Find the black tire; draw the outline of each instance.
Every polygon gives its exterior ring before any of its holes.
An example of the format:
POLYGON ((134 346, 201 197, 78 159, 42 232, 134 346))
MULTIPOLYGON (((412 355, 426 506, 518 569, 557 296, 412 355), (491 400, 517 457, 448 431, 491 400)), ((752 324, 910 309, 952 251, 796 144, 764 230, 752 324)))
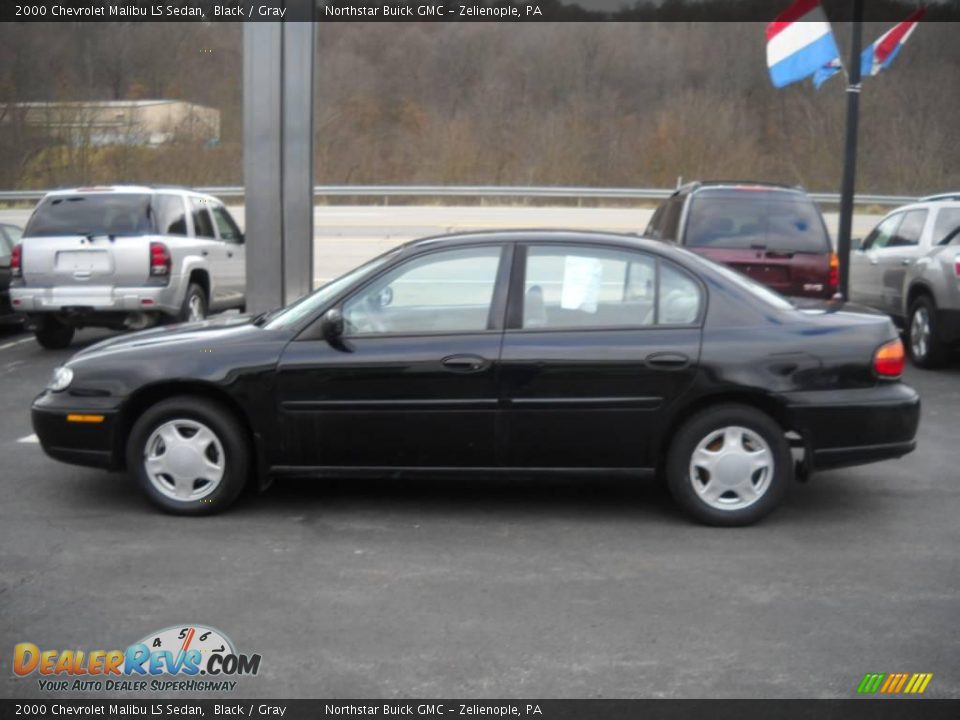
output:
POLYGON ((926 295, 921 295, 911 304, 908 315, 906 329, 906 345, 912 362, 920 368, 931 369, 941 366, 946 359, 947 352, 939 336, 939 330, 936 314, 936 305, 932 298, 926 295), (927 333, 924 341, 920 342, 919 336, 924 318, 926 323, 927 333))
MULTIPOLYGON (((250 457, 246 435, 236 417, 218 403, 192 396, 178 396, 160 402, 146 410, 138 419, 131 430, 126 449, 127 467, 151 502, 168 513, 192 516, 218 513, 229 507, 241 493, 249 477, 250 457), (195 499, 177 499, 166 494, 158 487, 164 482, 152 479, 145 466, 148 443, 155 430, 172 421, 197 422, 210 430, 219 442, 223 451, 223 473, 219 483, 205 496, 195 499)), ((204 490, 201 482, 198 491, 204 490)))
POLYGON ((49 315, 40 319, 35 330, 35 336, 38 343, 46 349, 63 349, 69 346, 75 334, 75 327, 62 322, 57 318, 49 315))
MULTIPOLYGON (((755 523, 775 509, 783 499, 792 480, 793 466, 790 448, 782 428, 768 415, 750 406, 731 404, 725 404, 705 409, 687 420, 675 435, 668 452, 666 470, 668 488, 675 501, 691 516, 704 524, 716 526, 743 526, 755 523), (743 507, 736 506, 738 496, 735 489, 717 498, 716 504, 732 503, 729 509, 715 507, 702 498, 694 488, 694 481, 691 477, 691 467, 694 451, 714 433, 716 438, 720 431, 728 427, 744 428, 759 436, 766 444, 771 456, 772 467, 759 475, 753 474, 750 478, 757 477, 763 490, 753 502, 743 507)), ((702 471, 698 468, 697 482, 703 482, 702 471)), ((742 497, 738 502, 747 502, 742 497)))
POLYGON ((188 322, 195 320, 206 318, 209 306, 207 297, 202 287, 192 282, 188 287, 179 313, 177 317, 177 322, 188 322), (192 304, 196 301, 199 306, 199 318, 191 318, 192 310, 192 304))

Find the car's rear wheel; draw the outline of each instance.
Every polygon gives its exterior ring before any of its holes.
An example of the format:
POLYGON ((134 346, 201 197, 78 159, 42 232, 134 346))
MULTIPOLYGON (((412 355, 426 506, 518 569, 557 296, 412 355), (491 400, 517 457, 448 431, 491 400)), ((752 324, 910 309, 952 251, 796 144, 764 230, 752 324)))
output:
POLYGON ((921 295, 911 305, 909 313, 908 330, 908 340, 907 344, 912 361, 918 366, 924 368, 933 368, 942 364, 945 358, 946 351, 939 337, 936 319, 936 306, 932 299, 925 295, 921 295))
POLYGON ((134 425, 128 441, 127 452, 128 466, 151 501, 167 512, 182 515, 212 514, 224 510, 236 500, 247 480, 249 468, 249 453, 243 430, 236 418, 219 404, 202 398, 182 396, 162 401, 144 412, 134 425))
POLYGON ((191 283, 188 287, 178 318, 179 322, 193 322, 205 319, 207 315, 208 305, 208 301, 203 288, 196 284, 191 283))
POLYGON ((676 434, 667 457, 667 483, 673 498, 692 516, 705 524, 723 526, 740 526, 752 524, 768 514, 779 504, 788 488, 792 473, 790 448, 779 425, 768 415, 750 406, 727 404, 707 409, 690 418, 676 434))
POLYGON ((35 336, 39 344, 46 349, 63 349, 69 346, 75 334, 75 328, 72 326, 61 321, 57 318, 51 315, 46 315, 40 319, 35 330, 35 336))

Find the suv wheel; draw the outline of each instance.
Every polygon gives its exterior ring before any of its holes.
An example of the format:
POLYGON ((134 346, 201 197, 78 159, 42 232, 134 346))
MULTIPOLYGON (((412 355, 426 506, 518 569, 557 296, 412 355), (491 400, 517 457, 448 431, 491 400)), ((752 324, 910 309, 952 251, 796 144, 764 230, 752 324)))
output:
POLYGON ((908 334, 908 347, 911 358, 918 367, 925 368, 933 368, 942 364, 945 354, 945 350, 938 336, 938 328, 936 322, 936 307, 934 302, 928 295, 921 295, 912 304, 909 311, 908 334))
POLYGON ((151 502, 168 512, 180 515, 199 515, 216 513, 225 509, 235 501, 246 483, 249 466, 249 454, 243 431, 235 417, 218 404, 202 398, 182 396, 163 401, 148 409, 135 423, 127 443, 127 464, 151 502))
POLYGON ((207 298, 202 288, 198 284, 191 283, 188 288, 179 314, 178 320, 181 322, 193 322, 205 319, 207 315, 207 298))
POLYGON ((710 408, 699 413, 686 422, 675 436, 667 457, 667 483, 673 498, 692 516, 705 524, 721 526, 741 526, 754 523, 769 513, 779 504, 786 492, 792 475, 792 466, 790 450, 782 429, 771 417, 752 407, 729 404, 710 408))
POLYGON ((75 334, 75 328, 61 321, 58 318, 48 315, 41 318, 35 330, 35 336, 39 344, 46 349, 63 349, 69 346, 75 334))

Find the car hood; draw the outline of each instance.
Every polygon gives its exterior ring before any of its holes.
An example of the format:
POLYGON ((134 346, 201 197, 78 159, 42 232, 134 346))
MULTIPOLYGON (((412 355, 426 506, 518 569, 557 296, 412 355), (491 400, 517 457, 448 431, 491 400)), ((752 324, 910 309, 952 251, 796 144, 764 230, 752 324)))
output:
POLYGON ((86 360, 139 350, 149 351, 161 345, 165 348, 178 345, 198 344, 209 345, 218 345, 226 343, 255 341, 267 334, 275 336, 277 331, 266 331, 253 323, 253 318, 248 315, 227 315, 197 322, 163 326, 110 338, 90 346, 75 354, 72 359, 86 360))

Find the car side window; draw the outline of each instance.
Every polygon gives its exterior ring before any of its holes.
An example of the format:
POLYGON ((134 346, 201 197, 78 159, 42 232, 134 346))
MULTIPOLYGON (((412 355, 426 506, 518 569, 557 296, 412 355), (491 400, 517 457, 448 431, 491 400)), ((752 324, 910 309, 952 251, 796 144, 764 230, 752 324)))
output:
POLYGON ((940 208, 935 221, 932 240, 932 245, 938 245, 950 241, 947 239, 957 236, 957 230, 960 229, 960 208, 940 208))
POLYGON ((895 235, 898 227, 903 218, 904 213, 898 213, 885 218, 867 237, 862 246, 862 250, 876 250, 884 248, 888 246, 895 235))
POLYGON ((162 235, 186 236, 188 234, 185 207, 183 200, 180 196, 167 194, 159 194, 154 197, 153 204, 157 227, 157 232, 162 235))
POLYGON ((910 247, 918 245, 928 214, 928 210, 914 210, 906 213, 896 232, 888 244, 888 247, 910 247))
POLYGON ((660 239, 677 241, 679 238, 679 225, 684 203, 684 197, 677 196, 672 198, 667 202, 660 230, 660 239))
POLYGON ((221 240, 226 242, 238 244, 243 241, 243 235, 234 221, 224 207, 220 206, 216 206, 212 208, 213 215, 221 240))
POLYGON ((199 198, 191 198, 192 214, 195 232, 195 236, 200 238, 215 239, 215 234, 209 212, 209 203, 199 198))
POLYGON ((345 301, 342 311, 347 336, 395 334, 451 333, 481 332, 489 328, 490 314, 502 251, 502 245, 447 250, 416 257, 391 270, 345 301))
POLYGON ((700 288, 694 281, 666 263, 659 263, 665 269, 658 271, 657 258, 643 253, 609 248, 534 245, 528 249, 522 301, 521 328, 526 329, 624 328, 671 324, 696 323, 701 303, 700 288), (662 284, 662 299, 658 304, 658 284, 662 284))
POLYGON ((653 239, 661 239, 661 234, 662 223, 665 207, 665 203, 656 209, 644 232, 644 236, 653 239))

